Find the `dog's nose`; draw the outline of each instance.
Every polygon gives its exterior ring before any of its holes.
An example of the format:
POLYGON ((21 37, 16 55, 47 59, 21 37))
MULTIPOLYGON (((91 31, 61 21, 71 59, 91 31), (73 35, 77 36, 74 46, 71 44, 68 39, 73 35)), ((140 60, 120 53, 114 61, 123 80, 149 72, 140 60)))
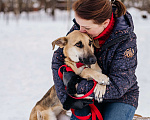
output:
POLYGON ((84 65, 88 65, 95 64, 97 59, 96 58, 95 56, 88 56, 88 57, 81 59, 80 58, 80 62, 86 64, 84 65))
POLYGON ((96 57, 90 57, 89 60, 90 65, 91 64, 95 64, 96 62, 96 57))

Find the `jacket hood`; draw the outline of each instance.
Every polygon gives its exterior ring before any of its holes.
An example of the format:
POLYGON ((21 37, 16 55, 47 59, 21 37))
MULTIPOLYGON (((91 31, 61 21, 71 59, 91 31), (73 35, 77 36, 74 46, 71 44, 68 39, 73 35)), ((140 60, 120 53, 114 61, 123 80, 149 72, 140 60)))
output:
MULTIPOLYGON (((134 30, 134 26, 133 22, 132 17, 128 11, 127 11, 125 15, 122 16, 117 18, 116 16, 115 21, 114 31, 122 30, 133 31, 134 30)), ((113 7, 113 12, 115 17, 115 9, 117 8, 113 7)))
POLYGON ((132 31, 134 30, 134 27, 132 18, 130 14, 131 13, 126 12, 126 14, 125 15, 115 19, 116 20, 115 23, 114 29, 115 31, 129 29, 132 31))

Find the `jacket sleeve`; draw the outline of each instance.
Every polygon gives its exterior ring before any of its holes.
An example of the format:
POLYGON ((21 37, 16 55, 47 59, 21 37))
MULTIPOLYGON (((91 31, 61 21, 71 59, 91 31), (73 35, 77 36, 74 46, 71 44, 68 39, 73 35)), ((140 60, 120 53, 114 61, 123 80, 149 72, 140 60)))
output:
POLYGON ((110 65, 109 68, 109 75, 108 75, 110 79, 110 84, 111 85, 107 86, 105 96, 104 94, 104 98, 105 100, 110 99, 118 99, 120 98, 129 91, 130 88, 134 86, 137 82, 136 79, 135 72, 137 65, 137 51, 136 40, 136 36, 132 37, 134 38, 129 38, 129 39, 120 43, 116 50, 110 65))
POLYGON ((67 97, 67 94, 65 90, 65 87, 62 80, 61 79, 58 74, 58 70, 60 66, 64 65, 64 60, 63 49, 62 48, 58 48, 54 53, 53 55, 52 62, 52 70, 54 83, 57 95, 62 104, 64 103, 67 97))
MULTIPOLYGON (((68 95, 67 95, 63 81, 62 81, 58 75, 58 70, 60 67, 61 66, 65 64, 64 61, 64 57, 63 50, 62 48, 58 48, 54 53, 53 55, 52 62, 52 68, 53 78, 55 86, 55 87, 57 94, 58 97, 62 104, 64 103, 68 95)), ((74 30, 77 30, 78 28, 76 24, 74 24, 70 30, 67 34, 68 34, 74 30)))

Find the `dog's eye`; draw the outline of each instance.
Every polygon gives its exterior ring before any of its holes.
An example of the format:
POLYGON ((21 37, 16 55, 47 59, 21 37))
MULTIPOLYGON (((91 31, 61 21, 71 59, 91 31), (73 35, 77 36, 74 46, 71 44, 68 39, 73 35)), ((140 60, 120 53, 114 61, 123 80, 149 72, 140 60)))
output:
POLYGON ((83 45, 81 41, 80 41, 74 45, 78 47, 80 48, 83 48, 83 45))
POLYGON ((93 41, 89 40, 89 45, 90 47, 93 43, 93 41))

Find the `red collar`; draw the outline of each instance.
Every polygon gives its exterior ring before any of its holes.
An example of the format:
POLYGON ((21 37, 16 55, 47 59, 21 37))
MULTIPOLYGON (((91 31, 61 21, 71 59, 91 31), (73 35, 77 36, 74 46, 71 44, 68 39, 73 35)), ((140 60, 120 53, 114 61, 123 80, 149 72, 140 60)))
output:
POLYGON ((112 14, 109 25, 105 28, 105 30, 96 37, 92 38, 95 40, 98 39, 99 40, 99 44, 101 47, 100 42, 101 44, 100 40, 101 40, 105 41, 103 43, 108 39, 111 33, 115 23, 115 20, 113 16, 113 12, 112 14))
POLYGON ((79 62, 77 63, 76 64, 77 69, 78 68, 83 66, 84 64, 80 62, 79 62))

